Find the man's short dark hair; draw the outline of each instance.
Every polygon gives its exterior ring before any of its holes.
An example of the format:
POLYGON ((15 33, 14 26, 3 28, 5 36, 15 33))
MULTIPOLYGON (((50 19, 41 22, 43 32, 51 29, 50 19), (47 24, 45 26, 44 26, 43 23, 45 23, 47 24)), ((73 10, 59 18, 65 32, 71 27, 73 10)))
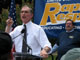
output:
POLYGON ((30 13, 34 13, 33 12, 32 8, 27 5, 23 5, 25 6, 22 6, 22 9, 24 7, 28 7, 30 9, 30 13))

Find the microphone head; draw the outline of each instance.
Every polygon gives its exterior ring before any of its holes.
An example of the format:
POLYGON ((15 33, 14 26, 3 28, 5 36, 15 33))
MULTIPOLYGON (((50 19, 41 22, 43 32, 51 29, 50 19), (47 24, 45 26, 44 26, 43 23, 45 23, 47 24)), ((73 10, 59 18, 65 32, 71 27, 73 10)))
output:
POLYGON ((24 33, 25 31, 25 29, 22 29, 21 33, 24 33))

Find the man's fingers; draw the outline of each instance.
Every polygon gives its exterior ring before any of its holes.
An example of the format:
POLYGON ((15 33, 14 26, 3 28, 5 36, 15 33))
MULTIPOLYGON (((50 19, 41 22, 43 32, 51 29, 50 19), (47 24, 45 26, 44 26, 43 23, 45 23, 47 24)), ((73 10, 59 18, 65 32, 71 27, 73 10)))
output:
POLYGON ((10 18, 6 20, 6 24, 10 26, 14 23, 13 22, 12 18, 10 18))

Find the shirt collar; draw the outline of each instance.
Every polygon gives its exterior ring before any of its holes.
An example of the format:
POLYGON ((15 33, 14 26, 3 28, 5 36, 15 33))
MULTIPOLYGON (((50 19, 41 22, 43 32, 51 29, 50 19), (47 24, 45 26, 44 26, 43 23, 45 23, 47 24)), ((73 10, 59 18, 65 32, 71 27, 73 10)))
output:
MULTIPOLYGON (((30 20, 29 22, 25 24, 27 28, 29 27, 32 22, 30 20)), ((23 24, 24 26, 24 23, 23 24)))
POLYGON ((68 32, 73 32, 74 31, 74 27, 73 29, 69 31, 65 31, 68 32))

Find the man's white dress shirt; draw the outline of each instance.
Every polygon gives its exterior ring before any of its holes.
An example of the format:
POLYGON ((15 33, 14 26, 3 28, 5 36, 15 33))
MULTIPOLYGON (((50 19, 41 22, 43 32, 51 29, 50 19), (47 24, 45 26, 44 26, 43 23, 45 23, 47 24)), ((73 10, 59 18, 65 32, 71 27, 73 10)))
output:
MULTIPOLYGON (((27 43, 32 48, 32 55, 37 55, 38 56, 40 55, 41 48, 44 48, 45 46, 47 46, 51 48, 51 45, 50 42, 49 42, 47 37, 44 31, 41 27, 33 23, 31 21, 26 24, 26 27, 27 27, 27 43)), ((25 27, 22 25, 16 27, 10 34, 11 36, 15 45, 15 50, 16 50, 16 52, 22 52, 22 42, 23 42, 23 36, 24 34, 21 34, 22 29, 25 27), (17 38, 16 36, 18 36, 17 38), (20 34, 21 34, 21 35, 20 34), (19 35, 19 36, 18 35, 19 35)))

